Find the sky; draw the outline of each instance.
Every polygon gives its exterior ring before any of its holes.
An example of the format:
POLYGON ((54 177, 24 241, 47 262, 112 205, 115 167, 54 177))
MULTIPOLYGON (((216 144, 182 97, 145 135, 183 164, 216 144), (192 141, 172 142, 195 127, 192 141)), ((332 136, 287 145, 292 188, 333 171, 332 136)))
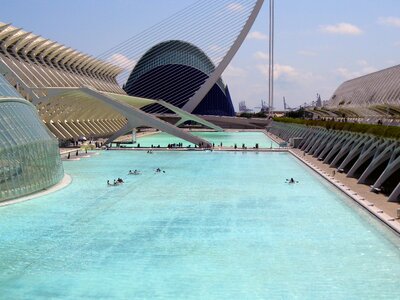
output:
MULTIPOLYGON (((275 109, 282 109, 284 96, 289 106, 294 107, 316 100, 316 94, 320 93, 323 100, 329 99, 340 84, 349 79, 399 64, 400 46, 400 0, 395 0, 275 0, 275 88, 274 103, 275 109)), ((3 2, 0 14, 0 21, 19 27, 94 56, 102 53, 195 2, 195 0, 46 0, 14 0, 3 2)), ((259 107, 262 100, 267 101, 268 25, 268 1, 266 0, 264 6, 243 45, 222 76, 224 81, 228 84, 236 111, 240 101, 245 101, 248 108, 259 107)))

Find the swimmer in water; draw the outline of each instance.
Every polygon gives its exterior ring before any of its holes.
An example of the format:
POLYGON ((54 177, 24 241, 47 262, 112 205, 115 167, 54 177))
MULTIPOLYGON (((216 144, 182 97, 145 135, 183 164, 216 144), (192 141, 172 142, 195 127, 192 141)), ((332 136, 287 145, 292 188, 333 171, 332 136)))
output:
POLYGON ((292 184, 295 183, 299 183, 299 182, 294 180, 293 178, 290 178, 290 180, 288 179, 286 179, 286 183, 292 184))

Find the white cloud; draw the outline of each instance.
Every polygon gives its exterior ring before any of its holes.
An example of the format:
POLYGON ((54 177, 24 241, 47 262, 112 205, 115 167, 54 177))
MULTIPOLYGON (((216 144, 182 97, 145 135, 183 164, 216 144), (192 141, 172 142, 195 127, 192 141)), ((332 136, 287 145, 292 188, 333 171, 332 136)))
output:
POLYGON ((298 54, 304 56, 313 57, 318 55, 319 54, 313 51, 305 50, 300 50, 299 52, 298 50, 298 54))
POLYGON ((396 27, 400 27, 400 18, 394 17, 382 17, 378 19, 378 24, 390 26, 396 27))
POLYGON ((364 60, 360 60, 356 62, 357 65, 361 67, 361 69, 359 70, 350 70, 347 68, 342 67, 335 69, 335 73, 347 80, 352 79, 371 73, 378 71, 375 67, 371 66, 370 66, 368 62, 364 60))
POLYGON ((268 65, 267 65, 261 64, 263 65, 257 65, 256 67, 264 76, 268 77, 269 74, 268 65))
POLYGON ((288 65, 284 65, 276 64, 274 67, 274 76, 277 80, 278 79, 285 76, 291 78, 296 77, 298 74, 294 67, 288 65))
POLYGON ((258 52, 254 53, 254 57, 259 60, 268 60, 269 56, 269 54, 265 52, 260 51, 256 51, 258 52))
POLYGON ((238 3, 231 3, 227 5, 227 9, 231 11, 240 12, 244 10, 244 6, 242 4, 238 3))
MULTIPOLYGON (((287 65, 275 64, 274 67, 274 78, 275 80, 284 79, 288 80, 293 79, 299 75, 295 68, 291 66, 287 65)), ((258 65, 256 66, 259 71, 266 76, 268 76, 268 65, 258 65)))
POLYGON ((349 23, 337 23, 339 24, 331 25, 321 25, 320 27, 320 31, 323 32, 331 34, 350 35, 359 35, 363 33, 363 31, 358 27, 349 23))
POLYGON ((354 72, 352 72, 346 68, 340 67, 341 68, 337 68, 335 71, 337 74, 346 79, 351 79, 356 77, 360 77, 356 75, 355 76, 354 72))
POLYGON ((365 67, 369 65, 367 61, 365 60, 358 60, 357 63, 359 66, 365 67))
POLYGON ((257 31, 252 31, 254 32, 250 32, 247 37, 249 39, 260 40, 264 40, 269 41, 268 36, 261 32, 257 31))
POLYGON ((132 70, 135 66, 137 62, 136 61, 125 56, 121 54, 117 53, 115 54, 114 54, 107 60, 111 63, 115 65, 120 67, 125 70, 132 70))
MULTIPOLYGON (((321 94, 324 100, 330 97, 339 84, 344 80, 335 73, 329 71, 322 76, 320 72, 314 74, 311 70, 297 68, 297 66, 278 62, 275 66, 275 88, 274 105, 276 109, 283 109, 282 97, 286 97, 287 103, 292 107, 296 107, 305 102, 310 102, 316 99, 316 92, 321 94)), ((239 101, 245 101, 248 108, 260 107, 260 100, 267 100, 268 96, 268 65, 266 60, 255 60, 255 66, 246 65, 242 65, 237 62, 236 66, 244 69, 246 73, 246 77, 234 77, 224 78, 229 87, 232 98, 236 109, 239 101)))
POLYGON ((224 77, 228 77, 232 78, 237 77, 243 78, 247 76, 248 73, 247 72, 245 69, 238 67, 236 67, 230 64, 225 70, 223 74, 224 77))
MULTIPOLYGON (((326 77, 307 71, 299 69, 291 65, 276 63, 274 69, 275 86, 274 105, 277 109, 282 109, 282 98, 286 97, 288 104, 292 107, 296 107, 305 102, 310 102, 314 100, 317 92, 325 97, 329 97, 338 84, 337 81, 338 81, 336 76, 333 84, 326 77)), ((230 88, 236 88, 231 94, 235 98, 237 94, 241 95, 240 100, 247 100, 248 107, 259 106, 259 99, 266 100, 268 87, 267 81, 268 71, 268 65, 264 63, 256 65, 255 68, 263 75, 261 81, 256 74, 250 73, 247 84, 250 89, 238 89, 234 86, 230 85, 230 88), (251 92, 250 95, 245 94, 246 91, 251 92), (252 76, 253 74, 257 79, 255 81, 252 76)))

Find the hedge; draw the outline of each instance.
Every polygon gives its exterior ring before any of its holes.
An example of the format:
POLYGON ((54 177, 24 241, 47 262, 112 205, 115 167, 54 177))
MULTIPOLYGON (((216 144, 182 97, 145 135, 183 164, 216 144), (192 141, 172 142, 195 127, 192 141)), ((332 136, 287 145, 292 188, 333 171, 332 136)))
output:
POLYGON ((368 124, 352 123, 331 121, 315 120, 298 119, 292 118, 282 117, 280 118, 274 118, 274 121, 278 122, 300 124, 308 126, 314 126, 323 127, 327 129, 340 130, 348 131, 353 132, 370 134, 378 137, 389 138, 400 139, 400 126, 391 126, 368 124))

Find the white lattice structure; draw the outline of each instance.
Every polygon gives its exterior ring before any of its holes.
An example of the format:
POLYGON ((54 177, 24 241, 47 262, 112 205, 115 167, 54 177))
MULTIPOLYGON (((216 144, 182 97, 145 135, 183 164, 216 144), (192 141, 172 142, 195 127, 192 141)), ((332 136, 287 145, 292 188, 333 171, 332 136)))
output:
POLYGON ((70 87, 78 87, 84 85, 89 85, 99 90, 104 91, 118 93, 124 93, 118 85, 115 78, 122 70, 113 64, 98 60, 88 55, 53 41, 23 30, 8 24, 0 23, 0 59, 3 67, 2 72, 12 71, 24 85, 31 88, 48 87, 57 87, 61 86, 70 87))
MULTIPOLYGON (((123 69, 110 63, 97 59, 73 49, 8 24, 0 23, 0 72, 25 98, 35 105, 43 121, 53 133, 61 140, 76 139, 81 136, 94 137, 111 137, 115 138, 140 126, 149 126, 169 133, 199 145, 208 145, 209 143, 151 115, 144 112, 140 108, 155 102, 161 105, 168 105, 159 101, 128 96, 117 83, 116 77, 123 69)), ((176 114, 183 120, 193 120, 206 126, 218 130, 222 129, 200 118, 171 106, 169 110, 176 114)))

